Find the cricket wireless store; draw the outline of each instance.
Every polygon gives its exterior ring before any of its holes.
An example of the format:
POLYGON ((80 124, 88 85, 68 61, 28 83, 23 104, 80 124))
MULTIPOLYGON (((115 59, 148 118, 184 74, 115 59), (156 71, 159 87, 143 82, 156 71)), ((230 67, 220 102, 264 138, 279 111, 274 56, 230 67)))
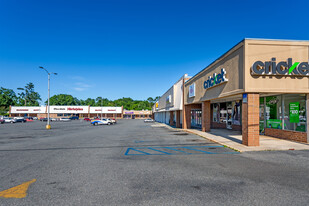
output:
POLYGON ((254 39, 245 39, 239 43, 185 83, 184 94, 183 128, 200 128, 207 133, 212 129, 222 129, 239 130, 242 134, 242 143, 249 146, 259 146, 259 141, 260 135, 264 135, 301 142, 308 142, 308 136, 307 132, 308 122, 307 123, 309 100, 309 68, 308 64, 309 54, 309 41, 262 40, 254 39))

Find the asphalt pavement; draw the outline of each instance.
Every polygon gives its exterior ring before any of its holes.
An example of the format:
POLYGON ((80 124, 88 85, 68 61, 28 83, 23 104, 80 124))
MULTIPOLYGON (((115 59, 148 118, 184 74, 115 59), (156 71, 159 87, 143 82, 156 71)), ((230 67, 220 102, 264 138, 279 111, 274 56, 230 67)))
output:
POLYGON ((91 126, 89 122, 76 120, 69 122, 52 122, 52 130, 45 130, 45 122, 32 122, 0 125, 0 192, 32 180, 37 180, 28 187, 26 198, 0 198, 0 205, 308 205, 309 199, 309 151, 269 151, 240 153, 192 134, 168 129, 155 123, 145 123, 141 120, 119 120, 116 125, 104 126, 91 126))

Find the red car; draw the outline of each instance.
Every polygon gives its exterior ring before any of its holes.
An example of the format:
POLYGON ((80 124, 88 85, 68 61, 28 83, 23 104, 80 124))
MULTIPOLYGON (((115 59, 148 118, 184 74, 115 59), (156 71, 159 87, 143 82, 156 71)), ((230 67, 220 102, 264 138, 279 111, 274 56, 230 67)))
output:
POLYGON ((91 119, 89 118, 84 118, 84 121, 91 121, 91 119))

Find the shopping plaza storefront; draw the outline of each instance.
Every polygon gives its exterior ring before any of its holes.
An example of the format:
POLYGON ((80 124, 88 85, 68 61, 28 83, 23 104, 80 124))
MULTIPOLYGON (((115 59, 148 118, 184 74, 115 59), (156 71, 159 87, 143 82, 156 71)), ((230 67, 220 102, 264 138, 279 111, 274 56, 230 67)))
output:
MULTIPOLYGON (((118 119, 123 117, 123 108, 121 107, 102 107, 80 106, 62 106, 58 105, 60 106, 50 106, 50 117, 53 118, 66 118, 70 117, 87 118, 101 117, 101 116, 105 118, 118 118, 118 119)), ((37 106, 39 107, 31 106, 11 106, 10 109, 9 113, 10 117, 22 117, 26 116, 31 117, 46 118, 48 109, 47 106, 37 106)))
MULTIPOLYGON (((71 117, 86 118, 94 118, 99 117, 120 119, 124 118, 129 119, 141 119, 152 118, 152 111, 144 110, 139 111, 135 110, 123 110, 123 107, 113 107, 105 106, 101 107, 83 106, 56 106, 52 105, 54 106, 50 106, 50 118, 67 118, 71 117)), ((47 118, 47 106, 11 106, 9 113, 10 117, 30 117, 47 118)))
POLYGON ((249 146, 259 146, 259 135, 264 135, 302 142, 308 142, 308 137, 307 130, 309 83, 309 67, 308 63, 309 55, 309 41, 262 40, 256 39, 245 39, 239 43, 185 83, 184 94, 183 128, 199 128, 208 133, 212 128, 221 129, 239 130, 242 134, 242 143, 249 146))

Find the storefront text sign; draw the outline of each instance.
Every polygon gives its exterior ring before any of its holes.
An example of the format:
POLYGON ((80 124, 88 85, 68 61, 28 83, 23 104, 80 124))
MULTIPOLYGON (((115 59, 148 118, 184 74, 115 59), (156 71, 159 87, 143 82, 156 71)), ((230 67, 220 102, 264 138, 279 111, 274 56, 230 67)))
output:
POLYGON ((266 62, 258 61, 254 62, 251 69, 251 74, 254 75, 286 75, 301 76, 305 76, 309 75, 309 66, 308 62, 293 62, 292 58, 288 58, 287 61, 283 61, 276 63, 276 58, 272 58, 271 61, 264 61, 266 62))
POLYGON ((291 102, 289 105, 290 121, 290 123, 299 123, 299 102, 291 102))
POLYGON ((208 80, 204 81, 204 89, 208 89, 209 88, 217 85, 228 81, 228 80, 225 75, 226 75, 226 72, 224 68, 222 68, 220 73, 218 74, 214 73, 213 75, 208 77, 208 80))
POLYGON ((189 98, 192 97, 196 96, 195 95, 195 83, 194 83, 190 85, 189 88, 189 98))

